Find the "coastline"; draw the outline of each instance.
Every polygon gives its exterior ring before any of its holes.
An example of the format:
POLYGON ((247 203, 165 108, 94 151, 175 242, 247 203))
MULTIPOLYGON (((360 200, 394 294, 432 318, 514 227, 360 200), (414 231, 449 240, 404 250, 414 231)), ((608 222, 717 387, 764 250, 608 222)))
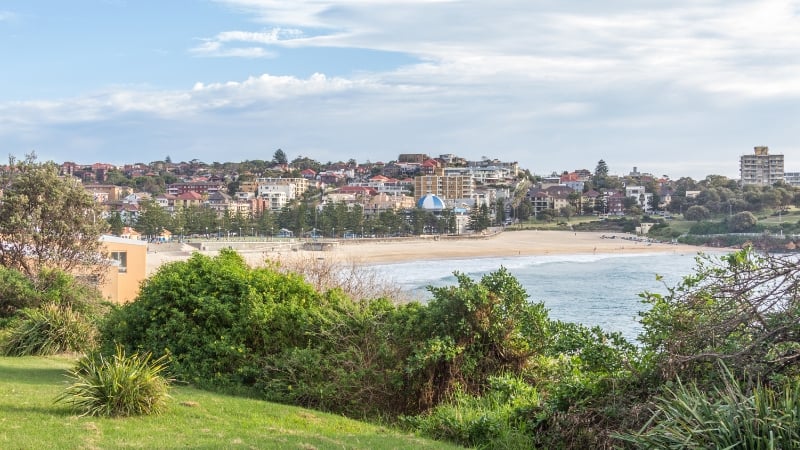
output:
MULTIPOLYGON (((236 250, 253 266, 263 265, 265 261, 277 261, 327 259, 359 265, 381 264, 428 260, 451 260, 498 257, 580 254, 627 254, 664 253, 695 254, 710 248, 678 244, 647 242, 629 234, 618 233, 524 230, 520 231, 507 231, 485 236, 438 239, 434 237, 413 238, 398 240, 339 240, 328 250, 321 251, 290 249, 286 246, 270 246, 263 243, 238 243, 236 250)), ((148 250, 147 275, 154 273, 163 263, 188 259, 195 252, 210 255, 218 254, 217 250, 199 250, 184 244, 177 248, 166 245, 162 247, 155 245, 148 250)))

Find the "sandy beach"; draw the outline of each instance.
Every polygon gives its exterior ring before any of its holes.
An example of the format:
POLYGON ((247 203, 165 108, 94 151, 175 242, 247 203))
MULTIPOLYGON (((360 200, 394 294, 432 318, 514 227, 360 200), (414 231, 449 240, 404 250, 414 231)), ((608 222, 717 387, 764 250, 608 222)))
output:
MULTIPOLYGON (((556 254, 589 254, 654 253, 662 252, 692 254, 702 251, 702 247, 649 242, 637 239, 630 234, 559 231, 507 231, 488 236, 465 238, 444 238, 427 237, 396 240, 337 240, 329 250, 319 251, 302 250, 285 245, 272 245, 262 242, 240 242, 231 244, 251 265, 258 266, 266 260, 280 261, 290 259, 332 259, 357 264, 369 264, 424 260, 466 259, 488 257, 549 255, 556 254)), ((210 243, 201 250, 186 245, 172 244, 161 246, 151 246, 148 255, 148 275, 154 272, 164 263, 188 258, 194 252, 213 255, 218 252, 213 249, 226 242, 210 243)))

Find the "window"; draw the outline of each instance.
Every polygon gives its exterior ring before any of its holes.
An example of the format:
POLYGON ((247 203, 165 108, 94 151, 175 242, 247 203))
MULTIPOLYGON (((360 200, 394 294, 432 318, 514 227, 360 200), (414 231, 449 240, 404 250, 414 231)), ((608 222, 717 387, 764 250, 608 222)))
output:
POLYGON ((110 256, 112 261, 112 264, 118 267, 118 271, 121 273, 127 272, 127 252, 111 252, 110 256))

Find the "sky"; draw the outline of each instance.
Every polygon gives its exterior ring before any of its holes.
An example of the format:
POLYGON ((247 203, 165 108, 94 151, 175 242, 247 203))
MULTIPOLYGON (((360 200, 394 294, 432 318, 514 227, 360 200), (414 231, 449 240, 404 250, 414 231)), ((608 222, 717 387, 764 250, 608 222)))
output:
POLYGON ((537 175, 595 167, 602 158, 612 173, 624 175, 636 168, 644 173, 701 179, 710 173, 739 178, 739 156, 752 153, 754 146, 769 146, 771 154, 784 154, 786 171, 800 171, 800 0, 602 0, 346 0, 0 0, 0 151, 19 157, 34 151, 41 160, 123 164, 164 160, 217 162, 270 159, 279 147, 289 156, 327 161, 389 162, 401 153, 454 154, 473 160, 485 157, 517 162, 537 175))

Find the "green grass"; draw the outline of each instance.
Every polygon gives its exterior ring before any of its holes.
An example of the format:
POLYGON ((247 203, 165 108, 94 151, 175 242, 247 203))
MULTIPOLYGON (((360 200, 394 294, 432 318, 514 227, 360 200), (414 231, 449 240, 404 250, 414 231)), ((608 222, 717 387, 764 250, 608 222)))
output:
POLYGON ((119 419, 88 417, 76 417, 66 405, 55 404, 54 400, 67 386, 66 370, 73 366, 74 357, 0 357, 0 449, 58 448, 153 448, 166 449, 170 448, 353 449, 458 448, 448 444, 423 439, 391 429, 316 411, 255 400, 215 394, 187 387, 175 387, 170 391, 171 399, 165 413, 160 415, 119 419))

